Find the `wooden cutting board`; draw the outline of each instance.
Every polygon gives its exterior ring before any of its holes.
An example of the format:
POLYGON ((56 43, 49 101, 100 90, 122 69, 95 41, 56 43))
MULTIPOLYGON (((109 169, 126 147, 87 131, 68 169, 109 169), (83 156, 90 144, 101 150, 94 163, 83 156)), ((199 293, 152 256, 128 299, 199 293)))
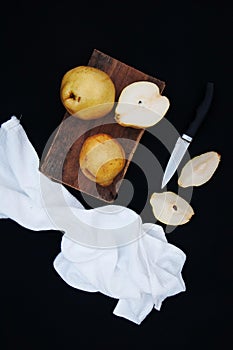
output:
MULTIPOLYGON (((97 120, 86 121, 71 116, 66 112, 61 123, 47 145, 40 164, 40 170, 43 174, 52 179, 65 185, 69 186, 106 202, 113 202, 119 190, 121 182, 124 177, 130 162, 144 132, 144 129, 136 129, 129 127, 123 127, 116 123, 114 119, 114 109, 106 116, 97 120), (117 139, 123 147, 126 155, 126 163, 124 168, 118 175, 110 186, 103 187, 91 181, 84 176, 79 166, 79 154, 83 143, 87 137, 98 133, 106 133, 117 139)), ((165 87, 165 82, 140 71, 130 66, 95 49, 90 58, 88 65, 98 68, 104 71, 111 77, 116 89, 116 103, 123 88, 136 81, 150 81, 156 83, 162 93, 165 87)))

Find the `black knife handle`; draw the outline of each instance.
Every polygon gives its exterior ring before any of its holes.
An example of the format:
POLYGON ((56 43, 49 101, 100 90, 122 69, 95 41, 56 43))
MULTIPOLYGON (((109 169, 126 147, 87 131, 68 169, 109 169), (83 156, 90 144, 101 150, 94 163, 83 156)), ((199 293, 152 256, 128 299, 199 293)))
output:
POLYGON ((208 82, 206 86, 206 89, 204 98, 202 102, 199 106, 196 111, 196 114, 194 119, 189 126, 185 133, 187 135, 193 138, 196 134, 199 128, 204 120, 206 116, 212 101, 213 95, 214 85, 212 82, 208 82))

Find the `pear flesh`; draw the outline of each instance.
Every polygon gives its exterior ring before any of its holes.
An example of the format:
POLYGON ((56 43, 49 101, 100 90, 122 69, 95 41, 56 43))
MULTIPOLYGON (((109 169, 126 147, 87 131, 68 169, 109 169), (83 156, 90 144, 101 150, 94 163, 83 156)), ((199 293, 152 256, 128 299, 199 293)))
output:
POLYGON ((215 172, 219 164, 221 156, 217 152, 211 151, 195 157, 187 162, 183 168, 179 177, 178 182, 179 186, 184 187, 195 186, 199 186, 209 181, 215 172))
POLYGON ((151 195, 150 202, 152 209, 154 215, 157 220, 165 224, 175 226, 182 225, 188 222, 194 214, 193 208, 189 204, 185 199, 174 193, 169 191, 169 192, 158 193, 154 193, 151 195))
POLYGON ((137 128, 147 128, 152 126, 158 123, 163 117, 166 113, 170 105, 169 99, 165 96, 161 96, 158 86, 154 83, 146 81, 139 81, 130 84, 123 89, 119 97, 117 105, 115 111, 115 119, 120 125, 125 126, 137 128))

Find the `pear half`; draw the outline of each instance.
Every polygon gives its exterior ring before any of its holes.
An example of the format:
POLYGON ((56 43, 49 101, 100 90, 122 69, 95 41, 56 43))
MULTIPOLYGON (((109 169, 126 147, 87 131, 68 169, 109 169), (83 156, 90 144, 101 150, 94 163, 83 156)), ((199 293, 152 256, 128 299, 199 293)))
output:
POLYGON ((170 225, 176 226, 184 224, 188 222, 194 214, 194 212, 192 208, 186 200, 176 194, 172 192, 165 192, 161 193, 152 193, 150 200, 150 205, 151 203, 153 213, 156 219, 165 224, 170 225))
POLYGON ((187 162, 184 166, 179 177, 178 182, 179 186, 184 187, 195 186, 199 186, 209 181, 215 172, 219 164, 221 157, 217 152, 211 151, 195 157, 187 162))
POLYGON ((163 117, 166 113, 170 105, 169 99, 165 96, 161 96, 158 86, 154 83, 146 81, 139 81, 128 85, 122 91, 119 97, 117 105, 115 111, 115 119, 120 125, 125 126, 137 128, 147 128, 152 126, 158 123, 163 117))

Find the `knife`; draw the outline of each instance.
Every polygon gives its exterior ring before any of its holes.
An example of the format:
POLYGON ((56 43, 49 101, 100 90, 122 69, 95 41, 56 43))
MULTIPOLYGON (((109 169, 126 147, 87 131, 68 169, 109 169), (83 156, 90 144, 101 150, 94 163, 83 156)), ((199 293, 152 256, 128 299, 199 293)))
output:
POLYGON ((213 95, 214 85, 212 82, 208 82, 206 86, 205 96, 203 100, 197 109, 195 116, 193 120, 189 126, 187 130, 182 136, 178 138, 169 160, 163 176, 162 184, 161 188, 163 188, 169 181, 175 172, 179 165, 184 155, 193 139, 206 116, 212 101, 213 95))

